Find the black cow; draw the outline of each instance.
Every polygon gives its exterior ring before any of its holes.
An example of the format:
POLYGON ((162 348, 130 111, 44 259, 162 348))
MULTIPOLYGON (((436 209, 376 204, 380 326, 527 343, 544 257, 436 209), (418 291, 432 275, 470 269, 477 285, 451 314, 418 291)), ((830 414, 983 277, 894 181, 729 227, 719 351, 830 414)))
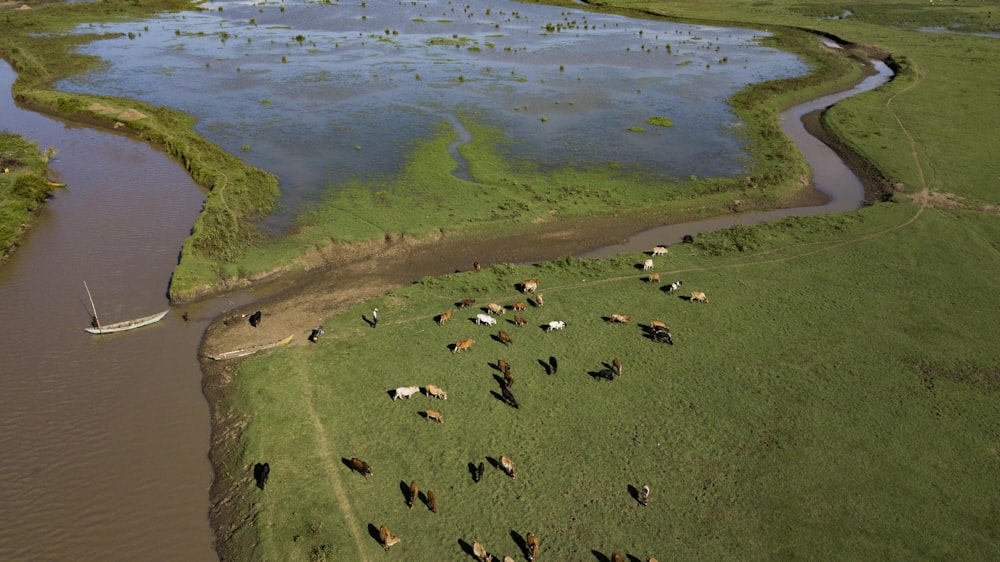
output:
POLYGON ((322 336, 325 332, 322 325, 312 331, 309 337, 309 341, 313 343, 317 343, 320 336, 322 336))
POLYGON ((558 367, 557 359, 553 356, 549 356, 549 365, 551 369, 551 374, 556 374, 558 367))
POLYGON ((484 463, 480 462, 477 468, 473 472, 473 478, 474 482, 478 483, 481 479, 483 475, 484 469, 484 463))
POLYGON ((519 404, 512 393, 508 387, 502 387, 502 395, 503 399, 507 404, 516 409, 519 408, 519 404))
POLYGON ((661 343, 665 343, 673 345, 673 340, 670 332, 668 328, 657 327, 654 331, 652 335, 652 339, 657 342, 661 343))
POLYGON ((252 327, 257 327, 260 323, 262 315, 262 312, 259 310, 249 316, 249 322, 252 327))
POLYGON ((266 463, 257 463, 254 467, 254 478, 259 489, 263 490, 268 479, 270 470, 269 464, 265 462, 266 463))

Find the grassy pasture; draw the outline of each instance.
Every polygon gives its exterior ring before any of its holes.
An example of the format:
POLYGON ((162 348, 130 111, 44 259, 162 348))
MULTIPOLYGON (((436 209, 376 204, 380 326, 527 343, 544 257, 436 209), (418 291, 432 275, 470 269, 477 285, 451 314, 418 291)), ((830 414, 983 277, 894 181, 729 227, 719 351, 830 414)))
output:
POLYGON ((614 551, 662 559, 990 559, 999 545, 996 476, 1000 457, 1000 353, 995 345, 998 248, 1000 224, 977 213, 929 210, 907 225, 918 209, 908 205, 884 205, 841 216, 790 220, 738 232, 709 235, 655 260, 664 282, 683 279, 682 295, 702 289, 712 302, 694 304, 643 281, 642 253, 604 260, 565 259, 529 266, 496 265, 483 270, 432 278, 345 311, 326 321, 327 335, 318 344, 285 349, 240 363, 233 380, 233 408, 248 415, 230 477, 245 484, 235 501, 256 514, 253 525, 241 527, 231 545, 254 544, 233 554, 240 560, 369 560, 383 555, 370 530, 384 524, 403 540, 388 555, 411 560, 469 560, 463 545, 479 539, 491 552, 523 559, 517 542, 530 531, 538 534, 545 560, 600 560, 614 551), (524 299, 514 284, 536 276, 546 305, 523 312, 530 325, 514 327, 509 310, 494 329, 472 323, 476 310, 460 311, 443 327, 433 319, 463 297, 504 304, 524 299), (496 400, 499 357, 513 364, 518 411, 496 400), (412 479, 436 493, 439 514, 419 504, 407 510, 403 489, 412 479), (392 402, 390 388, 431 383, 447 390, 447 402, 420 395, 392 402), (670 325, 676 345, 653 343, 640 328, 654 318, 670 325), (271 463, 271 481, 262 493, 247 482, 250 466, 263 460, 271 463), (611 382, 589 376, 617 356, 624 364, 624 375, 611 382), (348 470, 341 458, 364 458, 376 471, 366 480, 348 470), (519 475, 512 480, 488 462, 504 454, 516 461, 519 475), (649 507, 640 506, 629 492, 647 483, 653 489, 649 507), (477 340, 472 350, 455 355, 448 345, 469 336, 477 340), (376 305, 382 322, 374 331, 359 319, 376 305), (484 480, 473 484, 467 464, 486 462, 484 480), (602 320, 614 311, 631 315, 633 323, 618 326, 602 320), (545 333, 540 326, 556 318, 568 322, 563 332, 545 333), (557 356, 559 372, 549 376, 537 361, 557 356), (752 240, 753 253, 732 250, 733 237, 752 240), (418 415, 429 407, 443 412, 443 425, 418 415), (510 349, 492 338, 502 328, 512 335, 510 349))

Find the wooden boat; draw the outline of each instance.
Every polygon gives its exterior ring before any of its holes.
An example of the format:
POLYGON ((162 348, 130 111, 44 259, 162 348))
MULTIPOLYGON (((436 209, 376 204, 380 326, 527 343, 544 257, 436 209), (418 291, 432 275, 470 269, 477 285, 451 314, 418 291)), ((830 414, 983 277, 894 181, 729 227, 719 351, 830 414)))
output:
POLYGON ((285 345, 289 343, 293 338, 294 334, 272 343, 238 349, 221 353, 214 355, 207 356, 216 361, 226 360, 243 357, 265 350, 285 345))
POLYGON ((110 324, 101 325, 98 327, 91 327, 84 329, 88 332, 94 334, 105 334, 130 330, 145 326, 157 322, 163 318, 169 311, 169 309, 152 315, 141 318, 110 324))

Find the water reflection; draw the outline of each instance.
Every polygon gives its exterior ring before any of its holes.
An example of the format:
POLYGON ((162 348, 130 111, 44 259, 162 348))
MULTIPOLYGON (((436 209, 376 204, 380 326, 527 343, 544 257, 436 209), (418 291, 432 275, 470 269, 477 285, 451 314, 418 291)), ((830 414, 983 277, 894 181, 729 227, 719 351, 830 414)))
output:
POLYGON ((742 144, 733 130, 736 122, 725 100, 748 83, 802 74, 808 68, 791 55, 759 46, 757 31, 646 20, 498 0, 467 0, 460 5, 441 0, 414 3, 214 2, 197 11, 163 15, 145 22, 101 25, 101 31, 122 36, 88 45, 85 50, 111 62, 105 69, 57 85, 62 89, 119 95, 180 109, 197 117, 202 135, 252 164, 278 174, 283 189, 282 208, 268 223, 279 228, 315 200, 321 191, 351 179, 393 174, 402 165, 406 146, 461 110, 500 127, 514 142, 505 147, 513 158, 530 158, 549 164, 584 162, 633 164, 679 177, 737 175, 744 171, 742 144), (674 125, 668 128, 646 124, 650 116, 668 116, 674 125))

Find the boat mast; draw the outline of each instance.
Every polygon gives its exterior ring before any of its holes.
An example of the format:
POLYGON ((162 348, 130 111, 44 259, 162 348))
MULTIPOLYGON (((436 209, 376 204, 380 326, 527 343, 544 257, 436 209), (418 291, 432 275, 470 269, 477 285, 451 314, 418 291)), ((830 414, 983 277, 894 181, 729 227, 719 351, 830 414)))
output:
POLYGON ((98 330, 102 330, 99 319, 97 314, 95 305, 88 287, 86 282, 84 279, 84 284, 92 307, 94 319, 97 325, 98 330))

